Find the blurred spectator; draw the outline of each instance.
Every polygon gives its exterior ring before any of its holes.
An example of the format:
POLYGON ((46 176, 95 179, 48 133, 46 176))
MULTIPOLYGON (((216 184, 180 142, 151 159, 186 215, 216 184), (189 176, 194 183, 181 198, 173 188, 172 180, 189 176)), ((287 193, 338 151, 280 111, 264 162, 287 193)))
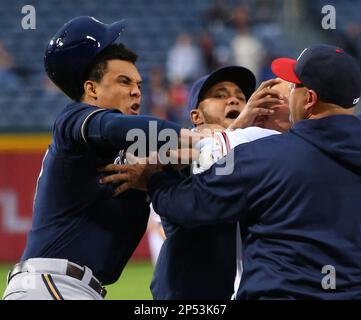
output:
POLYGON ((232 19, 236 30, 236 34, 231 43, 232 52, 235 64, 243 66, 250 69, 256 76, 258 80, 260 73, 260 69, 264 54, 264 50, 262 44, 258 39, 251 35, 250 31, 249 22, 249 13, 247 8, 243 6, 239 6, 234 10, 232 19))
POLYGON ((230 10, 229 8, 226 0, 214 0, 213 3, 209 9, 206 14, 206 23, 207 29, 216 34, 221 33, 228 24, 229 24, 230 20, 230 10))
POLYGON ((187 87, 182 81, 174 80, 171 84, 169 90, 169 101, 170 105, 169 106, 168 119, 177 123, 184 124, 188 116, 188 111, 186 107, 187 102, 188 98, 188 91, 187 87))
POLYGON ((150 68, 149 79, 149 91, 148 95, 146 99, 146 106, 151 114, 158 117, 163 119, 167 119, 168 108, 169 106, 169 101, 167 88, 165 84, 164 73, 161 67, 157 67, 150 68))
POLYGON ((234 61, 232 61, 232 53, 230 47, 225 45, 219 45, 215 47, 214 52, 213 52, 217 67, 218 68, 233 64, 234 61))
POLYGON ((42 91, 40 96, 38 96, 37 108, 42 109, 42 116, 44 117, 43 121, 50 127, 51 127, 56 117, 64 107, 64 106, 72 102, 71 100, 61 92, 61 91, 49 78, 45 73, 41 78, 42 84, 42 91), (51 106, 51 108, 48 107, 51 106))
POLYGON ((279 2, 281 1, 274 1, 276 0, 271 1, 267 0, 255 0, 257 1, 253 2, 254 6, 254 13, 253 22, 258 24, 259 23, 268 23, 272 22, 275 17, 280 10, 277 11, 277 8, 281 8, 283 4, 279 2))
POLYGON ((232 63, 231 54, 230 43, 234 36, 234 31, 231 22, 231 10, 226 0, 214 0, 204 16, 204 23, 206 32, 201 36, 200 45, 206 58, 206 65, 208 73, 224 66, 232 63), (209 47, 212 42, 212 56, 209 52, 205 54, 205 47, 207 44, 209 47))
POLYGON ((166 64, 167 76, 170 82, 178 81, 185 82, 190 82, 194 80, 204 73, 204 63, 199 48, 193 44, 192 38, 188 33, 183 33, 177 36, 175 45, 169 50, 166 64))
POLYGON ((361 62, 361 25, 353 22, 346 25, 343 41, 343 45, 342 46, 348 53, 352 55, 357 59, 360 64, 361 62))
POLYGON ((265 81, 275 77, 275 76, 271 70, 271 65, 272 61, 278 57, 277 55, 277 57, 269 53, 267 53, 264 57, 263 61, 261 65, 261 69, 260 73, 259 82, 265 81))
POLYGON ((199 42, 199 46, 202 54, 205 65, 206 71, 205 69, 205 73, 209 73, 213 71, 219 67, 219 64, 217 59, 215 55, 215 51, 214 42, 213 38, 210 33, 206 32, 203 32, 200 36, 199 42))
POLYGON ((7 52, 2 42, 0 42, 0 88, 3 89, 15 89, 19 87, 19 80, 17 76, 14 72, 13 69, 14 65, 12 56, 7 52))

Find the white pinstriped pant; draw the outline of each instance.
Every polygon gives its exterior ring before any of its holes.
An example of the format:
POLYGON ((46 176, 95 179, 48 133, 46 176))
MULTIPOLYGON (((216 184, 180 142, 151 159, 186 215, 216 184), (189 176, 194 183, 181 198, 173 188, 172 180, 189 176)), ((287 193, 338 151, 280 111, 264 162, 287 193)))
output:
POLYGON ((27 260, 28 272, 23 272, 16 275, 11 279, 3 295, 3 300, 104 300, 100 295, 88 285, 89 282, 92 277, 92 271, 86 267, 82 281, 66 275, 66 271, 68 260, 64 259, 57 259, 35 258, 27 260))

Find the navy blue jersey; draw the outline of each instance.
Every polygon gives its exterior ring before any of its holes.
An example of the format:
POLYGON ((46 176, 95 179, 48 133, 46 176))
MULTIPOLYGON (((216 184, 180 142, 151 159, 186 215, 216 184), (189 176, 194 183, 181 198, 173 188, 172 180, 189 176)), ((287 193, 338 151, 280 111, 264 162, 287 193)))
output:
POLYGON ((217 175, 216 170, 222 165, 217 163, 204 173, 185 179, 163 172, 154 175, 150 181, 149 188, 154 208, 157 213, 183 226, 199 226, 210 224, 240 222, 243 243, 243 271, 241 283, 237 293, 237 299, 361 299, 361 123, 355 116, 339 115, 316 120, 306 120, 298 122, 287 133, 276 135, 238 146, 234 150, 234 171, 229 175, 217 175), (328 270, 334 270, 334 287, 326 286, 331 280, 325 276, 332 275, 328 270))
POLYGON ((126 141, 126 133, 133 128, 143 129, 148 136, 148 122, 156 119, 158 132, 165 128, 172 128, 179 133, 180 127, 172 123, 145 116, 126 116, 115 110, 106 110, 85 104, 75 103, 66 107, 55 121, 53 129, 53 140, 44 158, 35 196, 32 227, 28 237, 27 246, 21 260, 32 258, 62 258, 91 268, 97 278, 104 284, 110 284, 117 280, 129 258, 135 249, 145 231, 149 214, 149 206, 144 192, 130 190, 116 198, 112 197, 113 187, 109 185, 100 185, 98 167, 114 162, 120 150, 126 149, 133 142, 126 141))
POLYGON ((166 236, 167 237, 163 244, 158 257, 151 285, 151 291, 154 299, 159 300, 178 300, 191 299, 198 300, 202 299, 229 300, 234 292, 234 281, 236 273, 236 224, 230 224, 211 226, 206 226, 195 228, 187 228, 174 224, 163 218, 162 223, 166 236))
POLYGON ((159 254, 151 285, 151 289, 154 299, 159 300, 165 300, 172 299, 177 300, 192 299, 201 300, 205 299, 220 300, 229 300, 234 292, 234 281, 236 273, 236 224, 224 224, 226 225, 204 226, 192 229, 173 225, 174 230, 171 234, 167 233, 167 238, 163 244, 159 254))
POLYGON ((361 121, 361 114, 359 114, 358 117, 361 121))

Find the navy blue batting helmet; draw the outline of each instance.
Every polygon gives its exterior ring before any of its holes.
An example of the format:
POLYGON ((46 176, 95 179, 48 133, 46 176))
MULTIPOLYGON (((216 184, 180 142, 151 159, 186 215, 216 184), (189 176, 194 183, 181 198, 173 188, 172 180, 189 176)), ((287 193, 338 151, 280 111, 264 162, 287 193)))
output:
POLYGON ((124 29, 124 20, 119 21, 109 25, 101 22, 92 17, 86 16, 82 16, 73 19, 66 23, 53 37, 47 47, 45 52, 44 63, 45 69, 50 79, 67 95, 74 100, 79 99, 83 92, 83 85, 86 72, 91 63, 97 55, 115 41, 124 29))
POLYGON ((202 100, 207 91, 213 86, 218 83, 224 81, 228 81, 233 82, 238 85, 245 95, 247 101, 255 90, 256 86, 256 79, 254 74, 248 69, 244 67, 238 66, 228 66, 219 69, 201 78, 194 83, 192 87, 189 95, 188 104, 188 109, 193 109, 197 108, 199 104, 202 100))

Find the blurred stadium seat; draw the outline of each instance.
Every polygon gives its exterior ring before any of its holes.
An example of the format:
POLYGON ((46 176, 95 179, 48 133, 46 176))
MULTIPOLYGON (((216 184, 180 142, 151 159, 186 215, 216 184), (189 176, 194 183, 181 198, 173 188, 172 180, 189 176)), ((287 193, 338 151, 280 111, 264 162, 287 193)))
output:
MULTIPOLYGON (((172 45, 178 33, 184 31, 194 35, 199 34, 204 27, 204 17, 212 2, 207 0, 159 0, 155 1, 143 0, 115 0, 91 1, 87 0, 67 1, 56 0, 48 1, 34 0, 30 3, 36 8, 37 20, 35 30, 22 30, 21 25, 21 8, 27 3, 20 0, 1 0, 0 5, 0 41, 14 58, 14 71, 21 79, 18 90, 4 90, 0 88, 0 131, 33 130, 49 130, 55 117, 59 110, 68 100, 61 95, 50 94, 43 89, 44 84, 43 55, 46 43, 59 27, 72 18, 79 15, 92 15, 104 22, 109 23, 123 18, 127 19, 127 27, 122 40, 140 55, 138 66, 144 79, 144 93, 147 94, 147 83, 149 70, 155 65, 164 66, 168 50, 172 45)), ((259 9, 266 2, 261 0, 253 1, 226 0, 229 7, 235 6, 241 2, 249 6, 255 17, 252 26, 253 32, 263 43, 266 49, 271 55, 292 54, 298 50, 297 39, 293 36, 287 36, 287 30, 283 30, 281 22, 284 16, 282 12, 282 0, 272 1, 271 17, 262 16, 259 9)), ((341 33, 352 19, 360 22, 359 13, 361 9, 361 2, 357 0, 346 0, 337 6, 337 21, 341 33)), ((306 12, 321 17, 321 7, 326 4, 340 3, 340 1, 318 0, 306 2, 306 12)))

